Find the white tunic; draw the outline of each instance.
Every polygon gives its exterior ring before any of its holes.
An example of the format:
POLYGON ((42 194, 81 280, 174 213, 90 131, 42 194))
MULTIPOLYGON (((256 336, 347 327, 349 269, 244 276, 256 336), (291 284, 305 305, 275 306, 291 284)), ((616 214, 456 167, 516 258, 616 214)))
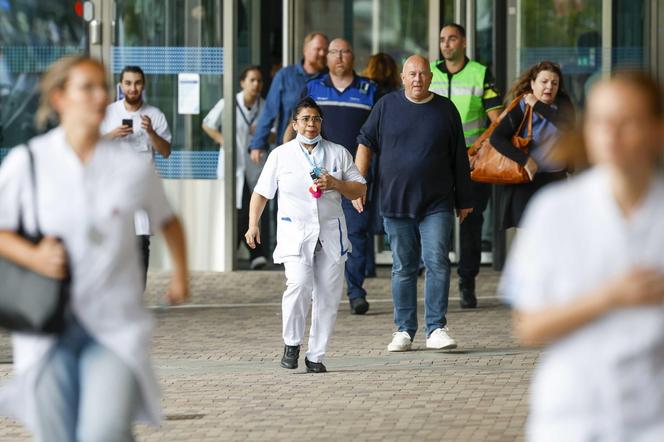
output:
MULTIPOLYGON (((145 103, 138 110, 131 112, 126 109, 124 99, 111 103, 107 108, 105 118, 101 126, 101 133, 104 135, 121 126, 123 119, 132 119, 132 123, 133 133, 117 140, 125 144, 131 149, 140 154, 145 161, 152 163, 154 155, 154 149, 147 133, 141 126, 142 123, 141 116, 144 115, 149 117, 152 123, 153 128, 158 135, 165 140, 170 143, 172 138, 165 115, 157 108, 145 103)), ((138 211, 135 216, 136 235, 148 235, 152 233, 150 227, 149 219, 147 215, 144 211, 138 211)))
MULTIPOLYGON (((352 250, 347 235, 346 223, 341 205, 341 194, 336 191, 327 191, 318 199, 314 198, 308 189, 313 183, 310 173, 312 166, 298 141, 293 140, 274 149, 269 155, 254 191, 269 199, 273 199, 278 189, 277 243, 273 256, 275 264, 290 261, 297 261, 309 264, 313 262, 314 251, 319 238, 324 251, 336 261, 347 259, 347 253, 352 250)), ((342 146, 323 139, 314 150, 314 155, 320 148, 324 153, 322 165, 334 178, 346 181, 366 182, 354 164, 351 154, 342 146)))
MULTIPOLYGON (((142 393, 142 402, 137 419, 159 423, 160 413, 158 384, 150 363, 150 344, 153 320, 142 304, 142 280, 138 246, 134 234, 133 213, 144 208, 155 226, 160 226, 173 216, 160 181, 149 162, 137 160, 135 153, 114 142, 100 140, 88 164, 83 164, 68 145, 62 129, 57 128, 30 141, 34 153, 38 191, 38 210, 42 233, 62 238, 68 253, 72 272, 71 303, 74 313, 82 324, 95 339, 118 355, 134 371, 142 393)), ((35 418, 34 387, 35 376, 54 340, 49 337, 13 334, 15 378, 4 388, 0 397, 0 410, 25 422, 29 427, 33 427, 35 418)), ((34 230, 28 157, 25 148, 12 149, 0 168, 0 230, 17 230, 20 206, 23 211, 26 230, 34 230)))
MULTIPOLYGON (((250 157, 249 147, 252 139, 252 127, 258 119, 264 106, 264 100, 259 96, 252 109, 247 108, 244 101, 244 92, 237 93, 235 98, 236 120, 236 147, 237 151, 236 160, 236 209, 242 209, 243 193, 246 178, 250 191, 255 185, 265 160, 263 159, 261 164, 255 164, 250 157)), ((210 111, 203 120, 204 125, 218 131, 222 131, 223 112, 225 107, 225 101, 222 97, 210 111)), ((223 146, 220 146, 217 170, 217 179, 223 179, 224 163, 224 155, 223 146)))
MULTIPOLYGON (((543 351, 531 389, 531 413, 528 426, 529 439, 539 441, 664 441, 664 305, 627 309, 613 312, 559 340, 543 351)), ((664 176, 657 177, 641 207, 626 221, 610 191, 607 170, 595 168, 570 181, 544 190, 531 204, 506 266, 500 288, 501 293, 517 310, 530 311, 545 309, 550 306, 564 304, 639 265, 648 266, 664 271, 664 176)))

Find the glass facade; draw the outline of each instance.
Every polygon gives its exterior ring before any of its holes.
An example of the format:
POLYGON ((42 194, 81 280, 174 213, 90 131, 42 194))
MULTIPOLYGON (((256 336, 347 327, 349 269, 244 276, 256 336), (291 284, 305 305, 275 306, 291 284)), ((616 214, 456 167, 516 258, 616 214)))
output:
POLYGON ((33 119, 38 106, 39 97, 38 84, 42 72, 54 61, 64 55, 71 54, 86 53, 88 45, 85 22, 76 12, 72 2, 58 1, 12 1, 6 0, 0 3, 0 161, 6 154, 9 148, 22 143, 37 134, 33 119))
POLYGON ((645 18, 647 1, 614 0, 610 11, 604 10, 605 1, 599 0, 588 0, 581 2, 563 2, 528 0, 522 0, 520 11, 520 35, 519 72, 542 60, 551 60, 559 63, 563 72, 565 85, 576 104, 583 106, 588 87, 604 72, 622 67, 642 67, 646 65, 644 41, 646 29, 645 18), (611 17, 611 41, 604 41, 603 24, 607 16, 611 17))
MULTIPOLYGON (((527 67, 544 59, 550 59, 561 64, 566 87, 576 103, 582 108, 588 87, 605 73, 620 67, 650 67, 657 63, 653 40, 663 26, 661 14, 651 18, 654 2, 643 0, 518 0, 514 2, 435 0, 237 0, 235 48, 237 72, 250 64, 259 65, 264 75, 266 95, 272 77, 282 63, 282 48, 292 49, 296 62, 301 58, 303 37, 310 31, 321 31, 332 37, 344 37, 351 41, 355 50, 357 72, 363 71, 370 54, 387 51, 399 64, 413 52, 428 56, 439 51, 428 46, 437 40, 441 24, 458 20, 466 26, 471 39, 473 58, 490 67, 500 83, 509 83, 527 67), (292 29, 283 29, 283 18, 292 25, 292 29), (289 17, 282 17, 284 10, 293 11, 289 17), (438 17, 430 17, 430 11, 437 11, 438 17)), ((139 64, 147 74, 146 101, 164 111, 173 136, 173 153, 168 159, 156 158, 157 166, 162 177, 172 179, 168 185, 178 186, 188 181, 215 187, 214 196, 223 188, 223 182, 215 181, 219 146, 201 130, 202 119, 223 95, 224 72, 223 17, 224 0, 95 0, 95 18, 105 14, 100 20, 105 40, 99 45, 89 45, 88 25, 80 15, 81 2, 70 0, 0 0, 0 162, 10 147, 23 143, 37 133, 33 121, 39 98, 37 87, 40 75, 51 62, 65 54, 90 53, 101 56, 117 84, 120 71, 125 64, 139 64), (178 75, 182 73, 198 74, 200 81, 200 108, 198 114, 186 115, 178 113, 178 75)), ((198 208, 187 215, 190 223, 207 223, 198 208)), ((204 239, 199 247, 227 247, 222 239, 215 242, 204 239)), ((196 196, 179 202, 184 206, 202 195, 196 190, 181 195, 196 196)), ((489 240, 492 226, 487 224, 483 236, 489 240)))
POLYGON ((360 71, 365 67, 370 56, 378 52, 386 52, 400 64, 410 55, 417 53, 428 56, 428 0, 422 0, 295 0, 295 30, 294 45, 296 58, 300 59, 302 51, 302 40, 307 33, 314 31, 324 32, 329 38, 342 37, 352 42, 355 56, 356 71, 360 71))

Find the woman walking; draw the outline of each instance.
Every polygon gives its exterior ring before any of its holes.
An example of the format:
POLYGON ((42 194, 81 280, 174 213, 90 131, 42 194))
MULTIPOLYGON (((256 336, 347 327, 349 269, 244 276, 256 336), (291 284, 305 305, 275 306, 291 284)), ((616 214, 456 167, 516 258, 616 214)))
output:
POLYGON ((281 362, 282 368, 297 369, 300 347, 304 338, 304 327, 310 304, 313 299, 311 329, 305 362, 308 372, 321 373, 326 371, 323 359, 329 338, 334 326, 339 303, 341 299, 344 279, 344 266, 350 247, 341 201, 341 195, 351 200, 358 198, 366 192, 365 181, 357 169, 350 154, 344 147, 320 138, 322 115, 320 107, 309 96, 298 103, 294 110, 292 124, 297 134, 295 139, 278 147, 270 153, 252 196, 250 207, 249 228, 245 235, 248 245, 253 248, 260 243, 259 219, 266 204, 279 190, 278 203, 277 244, 274 254, 274 263, 284 263, 287 285, 282 301, 284 352, 281 362))
POLYGON ((29 141, 28 146, 13 149, 0 168, 0 255, 38 273, 54 278, 71 277, 71 289, 65 330, 58 335, 13 334, 15 377, 2 392, 0 407, 4 413, 22 420, 33 431, 37 441, 133 441, 132 424, 136 419, 156 424, 161 420, 158 385, 150 360, 150 343, 153 320, 142 304, 142 269, 133 229, 134 212, 143 208, 165 236, 175 268, 167 297, 172 304, 180 303, 188 297, 188 276, 182 227, 168 205, 159 179, 149 163, 134 160, 134 153, 100 137, 100 128, 108 102, 108 90, 104 68, 98 61, 85 57, 68 57, 55 62, 41 80, 42 99, 38 117, 41 123, 53 118, 59 120, 59 127, 29 141), (46 237, 35 246, 16 233, 21 222, 26 230, 35 231, 35 215, 46 237), (30 154, 33 159, 36 188, 30 183, 30 154), (32 192, 36 192, 36 214, 33 209, 32 192))

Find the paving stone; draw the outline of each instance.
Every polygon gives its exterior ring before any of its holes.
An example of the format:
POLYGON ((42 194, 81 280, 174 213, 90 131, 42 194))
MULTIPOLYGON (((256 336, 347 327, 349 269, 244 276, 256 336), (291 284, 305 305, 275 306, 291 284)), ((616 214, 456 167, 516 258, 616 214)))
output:
MULTIPOLYGON (((394 330, 388 268, 379 268, 378 277, 366 280, 371 308, 367 316, 350 315, 347 300, 342 301, 336 327, 326 358, 327 375, 305 374, 303 356, 298 369, 291 371, 278 367, 282 349, 280 297, 286 283, 282 271, 215 273, 196 273, 191 277, 193 302, 181 308, 160 307, 169 276, 151 273, 145 298, 157 318, 153 354, 162 389, 165 420, 161 428, 135 427, 138 441, 278 441, 312 439, 323 441, 504 441, 521 440, 527 412, 528 385, 538 352, 518 347, 511 335, 510 312, 494 297, 499 274, 483 267, 477 282, 480 309, 463 311, 459 308, 456 274, 452 276, 448 319, 451 334, 459 341, 459 348, 451 351, 427 351, 422 333, 415 336, 414 351, 391 354, 385 350, 394 330)), ((0 442, 31 440, 27 432, 13 420, 0 418, 0 442)), ((5 382, 11 372, 11 350, 8 335, 0 333, 0 382, 5 382)), ((423 293, 423 278, 418 279, 419 298, 423 293)), ((419 299, 419 318, 423 323, 423 303, 419 299)))

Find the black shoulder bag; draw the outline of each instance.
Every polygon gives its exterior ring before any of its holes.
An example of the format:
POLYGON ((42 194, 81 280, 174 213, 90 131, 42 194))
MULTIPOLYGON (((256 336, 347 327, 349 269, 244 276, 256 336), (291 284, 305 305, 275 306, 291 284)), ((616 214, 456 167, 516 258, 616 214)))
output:
MULTIPOLYGON (((64 327, 65 310, 69 299, 70 275, 63 279, 52 279, 20 266, 5 258, 0 256, 0 326, 11 331, 44 334, 53 334, 61 332, 64 327)), ((33 152, 28 144, 27 149, 30 162, 30 180, 32 187, 32 201, 35 218, 36 233, 32 235, 26 231, 23 218, 23 209, 19 213, 19 225, 16 233, 34 244, 38 244, 43 237, 39 223, 37 200, 37 190, 33 152)))

